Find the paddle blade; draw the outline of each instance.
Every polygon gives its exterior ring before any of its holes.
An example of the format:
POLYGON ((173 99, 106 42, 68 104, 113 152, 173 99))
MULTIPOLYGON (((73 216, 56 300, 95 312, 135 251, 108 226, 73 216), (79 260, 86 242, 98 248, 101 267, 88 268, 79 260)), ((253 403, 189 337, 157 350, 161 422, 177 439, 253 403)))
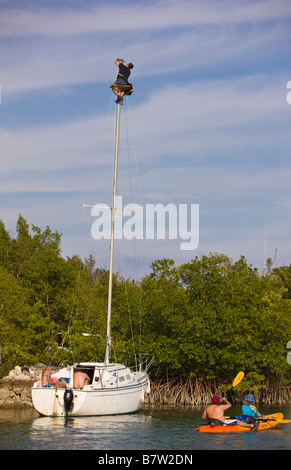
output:
POLYGON ((244 376, 244 372, 242 371, 240 371, 235 378, 232 385, 234 387, 240 383, 244 376))

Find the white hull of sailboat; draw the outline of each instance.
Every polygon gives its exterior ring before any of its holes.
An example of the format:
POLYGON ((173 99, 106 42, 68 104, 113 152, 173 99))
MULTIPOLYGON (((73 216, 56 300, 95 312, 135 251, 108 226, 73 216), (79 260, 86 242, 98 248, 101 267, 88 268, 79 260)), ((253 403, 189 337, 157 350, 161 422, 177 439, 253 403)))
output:
MULTIPOLYGON (((112 383, 113 377, 107 370, 108 377, 106 381, 100 381, 96 384, 87 385, 82 389, 76 389, 69 387, 73 380, 70 380, 67 388, 49 387, 51 388, 42 387, 40 381, 35 383, 32 389, 32 399, 34 407, 41 415, 48 416, 80 416, 94 416, 132 413, 139 410, 144 400, 146 393, 150 393, 150 382, 147 374, 140 372, 133 373, 127 368, 124 367, 119 369, 119 373, 127 374, 128 380, 124 379, 125 384, 121 386, 112 383), (66 407, 64 398, 65 392, 68 389, 73 391, 72 409, 66 413, 66 407)), ((105 371, 99 372, 101 370, 96 368, 95 374, 105 377, 105 371)), ((57 374, 53 374, 54 377, 64 375, 64 369, 57 374)), ((120 379, 126 375, 123 375, 120 379)))
MULTIPOLYGON (((94 416, 132 413, 138 411, 142 405, 148 385, 148 381, 133 387, 118 388, 109 390, 73 390, 74 399, 72 411, 67 414, 70 416, 94 416)), ((32 393, 33 403, 35 408, 41 415, 48 416, 65 416, 66 412, 64 402, 64 395, 65 389, 43 388, 33 388, 32 393)))

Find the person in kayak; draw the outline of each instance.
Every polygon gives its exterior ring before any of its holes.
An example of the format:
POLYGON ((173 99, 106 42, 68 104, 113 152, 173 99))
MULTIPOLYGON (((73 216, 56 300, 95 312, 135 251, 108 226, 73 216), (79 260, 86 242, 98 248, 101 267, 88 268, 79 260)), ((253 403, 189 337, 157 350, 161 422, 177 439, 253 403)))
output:
POLYGON ((260 420, 264 420, 268 419, 268 417, 264 415, 261 414, 257 409, 255 405, 255 399, 253 395, 254 394, 249 394, 244 398, 244 403, 242 407, 242 414, 244 415, 235 417, 245 422, 253 424, 257 427, 260 423, 260 420))
POLYGON ((232 406, 230 402, 226 398, 222 398, 221 403, 218 396, 214 395, 212 399, 212 404, 207 406, 202 415, 202 419, 207 420, 210 426, 223 425, 239 425, 245 427, 250 427, 252 430, 255 426, 253 424, 242 421, 238 419, 225 419, 224 412, 232 406))
MULTIPOLYGON (((114 61, 114 62, 118 67, 118 71, 114 84, 123 85, 130 85, 128 81, 128 79, 131 73, 131 69, 135 66, 132 63, 124 64, 124 60, 119 58, 114 61)), ((114 89, 113 92, 116 94, 117 98, 116 103, 122 102, 125 91, 121 91, 119 94, 118 91, 114 89)))

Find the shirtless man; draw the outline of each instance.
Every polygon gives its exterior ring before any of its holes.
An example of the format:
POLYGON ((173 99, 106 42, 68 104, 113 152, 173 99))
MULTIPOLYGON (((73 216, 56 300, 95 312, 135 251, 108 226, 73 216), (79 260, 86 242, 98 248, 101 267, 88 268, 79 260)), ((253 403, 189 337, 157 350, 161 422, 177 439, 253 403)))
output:
POLYGON ((50 367, 52 364, 52 362, 47 360, 45 369, 43 370, 42 377, 42 387, 47 387, 56 386, 58 383, 58 379, 54 378, 50 378, 50 367))
POLYGON ((83 389, 84 386, 89 384, 90 382, 90 377, 85 373, 81 371, 77 371, 79 370, 76 368, 74 373, 73 386, 76 389, 83 389))
POLYGON ((222 398, 221 402, 223 403, 219 404, 219 397, 215 395, 212 399, 212 404, 206 407, 202 415, 202 419, 208 420, 210 425, 237 424, 241 426, 247 427, 254 428, 254 425, 243 422, 239 420, 228 419, 226 420, 224 416, 224 411, 228 409, 232 406, 227 400, 226 398, 222 398))

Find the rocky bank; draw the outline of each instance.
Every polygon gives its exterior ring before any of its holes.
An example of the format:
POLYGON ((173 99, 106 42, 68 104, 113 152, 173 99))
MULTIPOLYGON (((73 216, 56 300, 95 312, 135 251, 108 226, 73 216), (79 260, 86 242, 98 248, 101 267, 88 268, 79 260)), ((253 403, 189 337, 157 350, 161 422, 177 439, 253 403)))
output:
POLYGON ((34 382, 40 378, 44 365, 39 365, 39 366, 28 368, 22 368, 18 366, 11 370, 7 376, 0 380, 0 408, 5 408, 16 407, 20 408, 27 407, 33 407, 31 393, 31 388, 34 382))

